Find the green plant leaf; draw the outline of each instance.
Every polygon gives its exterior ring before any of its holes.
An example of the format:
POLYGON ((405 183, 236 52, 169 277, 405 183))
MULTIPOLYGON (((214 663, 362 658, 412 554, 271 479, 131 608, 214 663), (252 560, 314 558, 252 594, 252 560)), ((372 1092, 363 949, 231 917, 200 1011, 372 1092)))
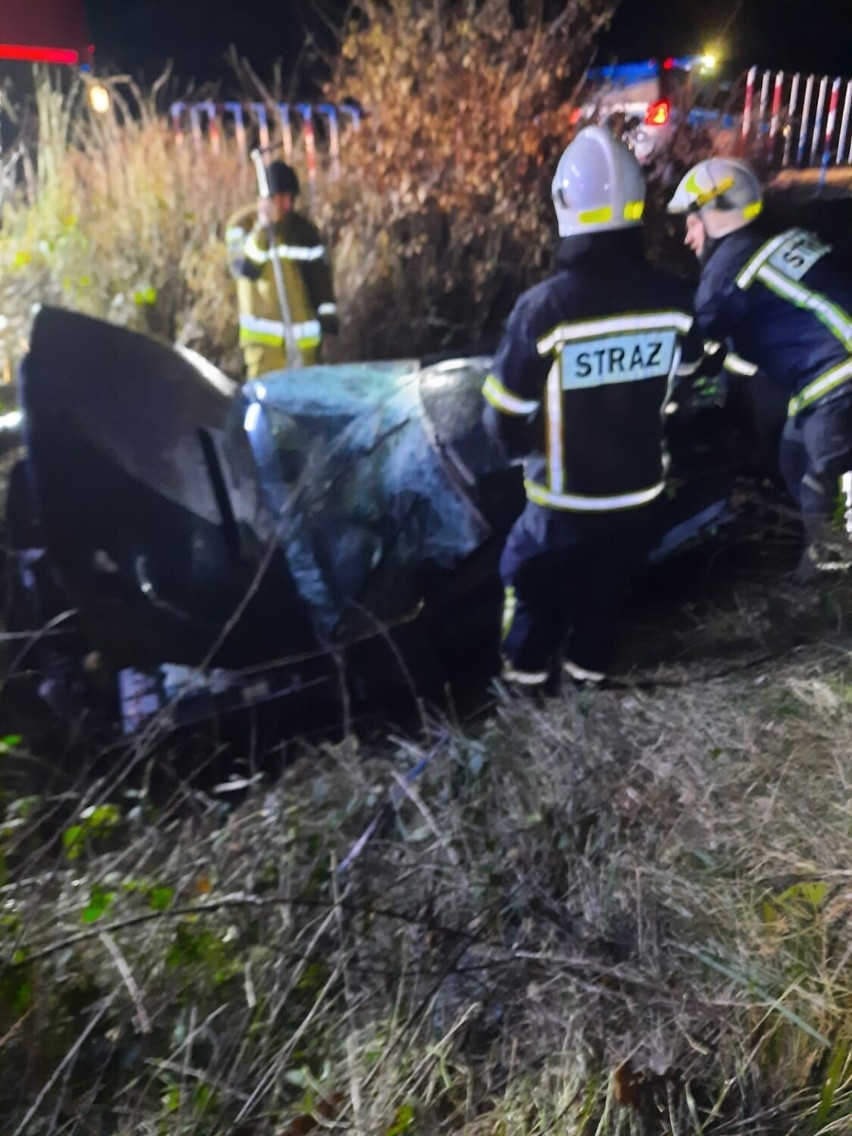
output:
POLYGON ((85 828, 81 825, 73 825, 63 831, 62 838, 63 848, 68 859, 73 860, 78 859, 82 853, 85 847, 85 828))
POLYGON ((81 914, 81 919, 84 924, 90 924, 95 922, 103 916, 112 903, 116 893, 97 886, 92 889, 88 905, 81 914))
POLYGON ((699 951, 695 954, 703 963, 734 981, 762 999, 766 1007, 775 1011, 823 1047, 830 1048, 829 1040, 797 1014, 784 1005, 782 1001, 757 984, 750 976, 739 973, 703 951, 699 951))
POLYGON ((90 806, 82 812, 80 818, 87 829, 92 830, 112 828, 118 824, 121 816, 119 807, 114 804, 106 803, 96 806, 90 806))
POLYGON ((415 1111, 413 1106, 409 1103, 405 1103, 398 1108, 393 1122, 389 1128, 385 1131, 385 1136, 401 1136, 409 1130, 414 1122, 415 1118, 415 1111))
POLYGON ((849 1041, 840 1041, 836 1047, 832 1055, 821 1090, 819 1107, 816 1116, 816 1124, 819 1128, 828 1121, 831 1115, 837 1090, 841 1082, 844 1069, 849 1058, 852 1045, 849 1041))
POLYGON ((155 911, 160 911, 165 910, 170 906, 176 890, 172 887, 162 886, 158 886, 151 889, 148 895, 148 899, 149 907, 155 911))

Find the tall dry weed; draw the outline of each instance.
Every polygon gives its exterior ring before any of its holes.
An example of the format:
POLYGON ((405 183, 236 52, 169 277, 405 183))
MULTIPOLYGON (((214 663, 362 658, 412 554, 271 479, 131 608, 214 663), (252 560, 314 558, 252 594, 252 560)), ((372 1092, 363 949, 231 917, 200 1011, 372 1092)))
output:
POLYGON ((33 306, 50 302, 172 339, 184 339, 216 360, 233 360, 236 343, 235 300, 223 250, 222 231, 227 215, 251 194, 250 176, 234 147, 224 144, 221 153, 179 145, 157 103, 157 90, 147 95, 131 86, 114 84, 112 112, 101 118, 88 110, 82 82, 66 91, 44 74, 38 79, 36 99, 38 137, 21 183, 4 203, 0 233, 0 312, 3 318, 3 345, 8 359, 17 360, 24 349, 33 306))

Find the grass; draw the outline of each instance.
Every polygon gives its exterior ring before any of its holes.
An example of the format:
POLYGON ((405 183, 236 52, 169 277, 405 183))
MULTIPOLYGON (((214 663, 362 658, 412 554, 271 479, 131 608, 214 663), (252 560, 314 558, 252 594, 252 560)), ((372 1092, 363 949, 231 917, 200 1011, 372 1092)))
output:
MULTIPOLYGON (((500 699, 467 723, 434 716, 416 735, 298 746, 280 779, 243 786, 184 784, 167 805, 140 778, 99 783, 90 775, 58 799, 5 799, 0 988, 0 1107, 9 1133, 301 1133, 316 1127, 367 1133, 572 1134, 822 1134, 847 1132, 852 1114, 852 959, 848 931, 852 890, 849 754, 852 743, 852 683, 847 630, 835 618, 852 600, 846 581, 803 596, 761 575, 742 578, 726 601, 683 602, 670 612, 670 647, 704 638, 697 658, 663 670, 636 659, 624 685, 613 691, 566 693, 544 709, 500 699), (729 663, 723 607, 764 647, 769 599, 776 620, 797 621, 798 635, 755 665, 729 663), (716 642, 722 664, 707 664, 716 642)), ((12 739, 5 757, 25 759, 25 747, 12 739)))
MULTIPOLYGON (((287 743, 283 774, 269 780, 246 741, 226 752, 216 734, 192 751, 207 772, 162 784, 181 752, 128 744, 74 766, 58 787, 45 788, 44 768, 63 766, 70 754, 33 752, 24 737, 0 738, 0 1113, 3 1136, 221 1136, 295 1136, 321 1129, 375 1136, 830 1136, 852 1128, 852 864, 850 583, 842 579, 802 593, 778 578, 788 552, 779 544, 755 572, 727 562, 629 615, 618 689, 564 694, 542 709, 495 696, 473 716, 429 711, 422 726, 385 737, 287 743)), ((546 205, 547 150, 566 135, 542 82, 553 52, 577 66, 610 5, 599 5, 590 32, 577 5, 550 38, 532 22, 515 39, 487 5, 480 26, 453 24, 453 6, 436 4, 408 31, 375 5, 372 24, 356 27, 342 65, 360 95, 389 90, 422 67, 424 37, 444 36, 441 75, 423 87, 421 134, 410 131, 410 106, 391 106, 398 137, 374 162, 367 128, 359 175, 316 201, 317 215, 333 243, 344 326, 335 354, 353 358, 435 349, 485 331, 521 285, 541 271, 552 225, 546 205), (475 193, 454 162, 460 136, 442 148, 448 116, 488 69, 462 62, 500 57, 503 86, 489 92, 487 121, 460 116, 461 146, 474 147, 475 193), (435 160, 427 193, 420 177, 393 185, 427 155, 435 160), (517 152, 523 137, 524 185, 516 191, 517 152)), ((236 373, 235 306, 221 239, 227 214, 253 192, 235 150, 198 155, 176 145, 151 95, 130 91, 135 112, 92 121, 73 93, 40 87, 40 166, 28 166, 20 194, 4 206, 0 248, 3 353, 9 369, 24 350, 33 302, 56 302, 188 343, 236 373)))

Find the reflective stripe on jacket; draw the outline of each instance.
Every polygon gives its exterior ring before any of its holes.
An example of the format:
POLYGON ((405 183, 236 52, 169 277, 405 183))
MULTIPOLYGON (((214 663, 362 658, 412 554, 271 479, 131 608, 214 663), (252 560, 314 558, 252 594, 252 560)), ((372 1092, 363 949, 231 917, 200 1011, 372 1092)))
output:
MULTIPOLYGON (((282 346, 285 342, 285 328, 282 320, 274 320, 241 313, 239 322, 241 343, 258 343, 273 346, 282 346)), ((297 347, 301 350, 318 346, 321 340, 321 326, 318 320, 308 320, 300 323, 292 323, 291 328, 297 347)))
POLYGON ((640 231, 620 230, 563 239, 554 276, 522 295, 513 309, 490 376, 482 389, 485 400, 497 414, 486 416, 486 427, 508 442, 524 419, 530 423, 524 435, 525 483, 529 500, 544 507, 577 512, 606 512, 644 506, 664 492, 667 462, 662 411, 678 383, 694 375, 704 354, 700 338, 692 329, 691 302, 680 284, 654 271, 643 260, 640 231))
POLYGON ((830 244, 808 231, 793 227, 768 238, 756 225, 750 225, 720 240, 703 268, 696 299, 696 318, 704 334, 732 341, 737 353, 763 370, 773 382, 781 384, 789 400, 789 414, 794 415, 833 393, 852 377, 852 276, 840 263, 830 244))

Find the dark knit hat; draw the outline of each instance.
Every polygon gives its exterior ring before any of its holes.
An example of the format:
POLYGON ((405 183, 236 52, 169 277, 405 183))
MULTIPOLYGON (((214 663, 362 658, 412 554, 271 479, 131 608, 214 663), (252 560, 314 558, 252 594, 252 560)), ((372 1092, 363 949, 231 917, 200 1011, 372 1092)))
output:
POLYGON ((266 172, 270 194, 289 194, 298 195, 300 191, 298 178, 294 170, 282 160, 275 160, 267 166, 266 172))

